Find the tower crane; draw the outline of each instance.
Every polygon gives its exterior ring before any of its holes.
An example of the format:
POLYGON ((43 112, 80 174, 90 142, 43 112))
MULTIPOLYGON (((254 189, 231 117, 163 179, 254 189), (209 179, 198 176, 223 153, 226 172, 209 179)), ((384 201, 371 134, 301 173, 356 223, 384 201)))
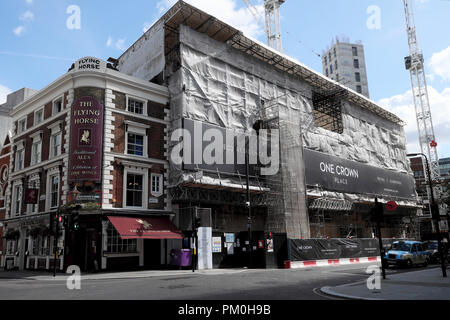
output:
MULTIPOLYGON (((265 24, 266 40, 268 45, 272 48, 281 52, 283 51, 281 31, 280 16, 280 7, 286 0, 264 0, 265 18, 265 24)), ((246 5, 248 9, 260 24, 260 17, 258 11, 252 1, 253 0, 242 0, 246 5)))
MULTIPOLYGON (((410 54, 405 60, 406 69, 410 71, 411 80, 417 121, 420 147, 422 153, 428 156, 431 177, 428 176, 425 169, 424 171, 426 180, 431 179, 431 181, 439 181, 440 173, 439 160, 437 150, 437 144, 435 136, 427 86, 424 64, 424 57, 420 50, 417 38, 416 29, 412 5, 410 0, 403 0, 406 17, 407 30, 410 54)), ((439 200, 441 193, 441 189, 438 185, 434 189, 439 200)), ((427 190, 429 199, 431 190, 427 190)))

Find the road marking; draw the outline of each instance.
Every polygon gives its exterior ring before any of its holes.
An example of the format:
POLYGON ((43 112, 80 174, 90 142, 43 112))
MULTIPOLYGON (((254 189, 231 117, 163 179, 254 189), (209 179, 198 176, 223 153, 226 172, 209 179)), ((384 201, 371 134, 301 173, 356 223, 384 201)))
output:
POLYGON ((349 300, 347 299, 338 297, 327 295, 322 292, 321 293, 321 288, 314 288, 313 291, 313 293, 321 297, 325 298, 329 300, 349 300))

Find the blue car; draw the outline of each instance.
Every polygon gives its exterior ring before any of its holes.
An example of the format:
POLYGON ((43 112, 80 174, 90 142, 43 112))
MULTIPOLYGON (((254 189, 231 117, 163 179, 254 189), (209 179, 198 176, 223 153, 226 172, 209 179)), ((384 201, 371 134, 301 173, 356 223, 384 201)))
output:
POLYGON ((417 241, 397 241, 392 244, 391 249, 386 253, 385 260, 386 266, 392 265, 410 267, 417 265, 427 266, 429 262, 429 256, 422 243, 417 241))

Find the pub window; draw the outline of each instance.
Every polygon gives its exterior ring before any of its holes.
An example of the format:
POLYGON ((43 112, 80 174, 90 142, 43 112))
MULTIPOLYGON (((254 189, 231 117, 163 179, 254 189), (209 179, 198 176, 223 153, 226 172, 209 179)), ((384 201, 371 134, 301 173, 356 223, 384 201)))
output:
POLYGON ((51 136, 50 147, 50 158, 53 158, 59 156, 61 153, 61 136, 62 138, 61 132, 57 132, 59 133, 56 133, 51 136))
POLYGON ((112 225, 113 224, 109 224, 107 230, 107 252, 115 254, 126 253, 137 253, 137 239, 124 239, 126 240, 121 239, 120 235, 112 225))
POLYGON ((147 157, 148 147, 148 138, 147 133, 150 126, 145 124, 129 121, 125 121, 126 128, 125 143, 126 148, 125 153, 129 155, 137 156, 142 157, 147 157))
POLYGON ((44 120, 44 111, 45 110, 41 109, 37 111, 36 110, 34 117, 34 125, 37 125, 43 122, 44 120))
POLYGON ((40 236, 39 236, 39 248, 38 253, 40 256, 44 256, 48 254, 48 237, 40 236))
POLYGON ((341 98, 337 94, 329 95, 326 93, 313 92, 313 96, 312 96, 314 115, 315 123, 317 126, 336 133, 342 134, 344 130, 343 127, 342 115, 341 106, 341 98))
POLYGON ((22 185, 15 185, 13 191, 13 197, 14 201, 13 204, 13 208, 14 216, 18 216, 21 214, 22 208, 22 199, 23 189, 22 185))
POLYGON ((161 196, 163 192, 163 175, 159 174, 152 174, 151 177, 151 194, 154 196, 161 196))
POLYGON ((20 134, 26 131, 26 118, 24 119, 22 119, 18 121, 18 124, 17 133, 20 134))
POLYGON ((39 243, 39 237, 37 236, 33 237, 32 236, 32 240, 31 242, 32 244, 31 248, 31 252, 30 252, 33 256, 37 255, 38 251, 39 243))
POLYGON ((35 142, 33 140, 32 148, 31 161, 31 165, 35 165, 41 162, 41 158, 42 142, 43 141, 39 140, 35 142))
POLYGON ((143 135, 141 135, 133 133, 128 133, 127 152, 129 155, 144 156, 144 140, 145 140, 143 135))
POLYGON ((16 172, 24 169, 24 155, 25 151, 23 148, 16 150, 16 156, 15 170, 16 172))
POLYGON ((15 254, 14 253, 15 246, 16 242, 16 240, 8 240, 7 243, 6 254, 11 255, 15 254))
POLYGON ((131 207, 142 208, 143 206, 144 179, 144 175, 141 174, 127 173, 126 182, 126 206, 131 207))
POLYGON ((57 99, 53 102, 53 115, 55 115, 61 112, 63 107, 63 101, 62 97, 57 99))
POLYGON ((129 98, 128 101, 128 111, 132 113, 143 115, 144 115, 145 111, 145 103, 142 101, 137 100, 135 99, 129 98))
POLYGON ((58 207, 59 203, 59 191, 60 179, 59 174, 57 175, 50 176, 49 183, 50 181, 50 190, 49 205, 50 209, 54 209, 58 207))
MULTIPOLYGON (((38 211, 38 204, 28 204, 27 207, 27 212, 31 214, 33 213, 37 213, 38 211)), ((39 180, 31 180, 29 183, 28 187, 31 189, 39 189, 40 185, 40 184, 39 180)))

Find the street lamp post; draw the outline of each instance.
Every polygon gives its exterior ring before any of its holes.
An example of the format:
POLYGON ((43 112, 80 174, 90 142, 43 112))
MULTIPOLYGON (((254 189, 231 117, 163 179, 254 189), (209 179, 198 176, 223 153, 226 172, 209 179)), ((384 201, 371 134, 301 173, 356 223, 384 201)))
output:
POLYGON ((430 167, 429 165, 428 158, 425 154, 421 153, 414 154, 408 154, 407 157, 414 157, 421 156, 425 158, 426 164, 426 169, 428 177, 428 182, 430 190, 431 200, 431 209, 432 219, 434 220, 436 228, 439 252, 440 256, 442 273, 444 278, 447 277, 446 267, 444 259, 444 255, 442 243, 441 239, 440 228, 439 224, 440 218, 439 209, 436 203, 434 193, 432 180, 430 167))

